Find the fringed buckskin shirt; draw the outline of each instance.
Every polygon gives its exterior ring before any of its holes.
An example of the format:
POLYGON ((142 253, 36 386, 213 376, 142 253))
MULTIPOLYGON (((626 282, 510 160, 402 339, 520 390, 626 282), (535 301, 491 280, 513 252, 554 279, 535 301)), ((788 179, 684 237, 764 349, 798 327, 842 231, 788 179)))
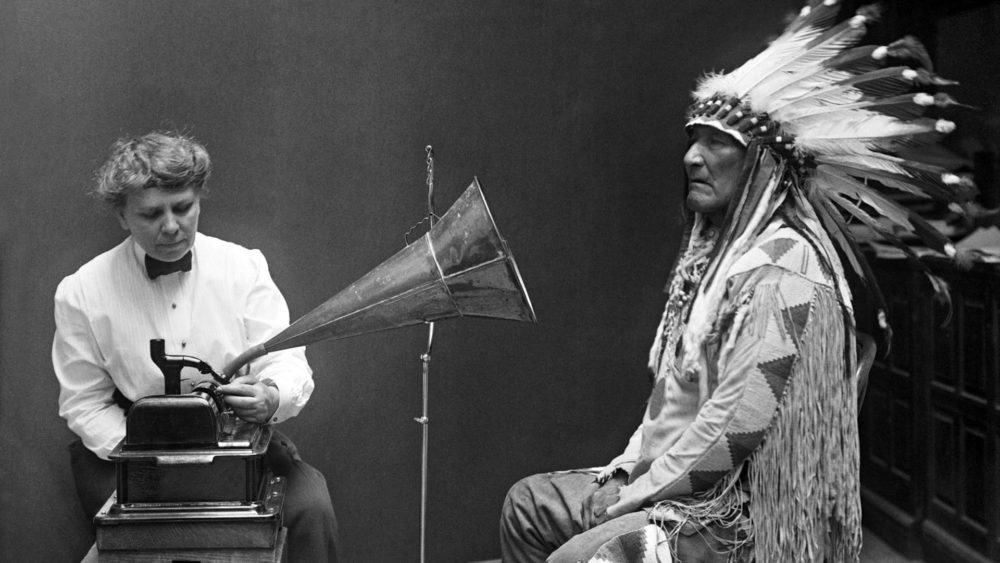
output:
POLYGON ((653 519, 668 506, 675 513, 695 504, 700 515, 711 514, 712 495, 725 496, 722 483, 735 483, 748 460, 748 478, 738 486, 747 489, 756 536, 774 557, 762 560, 813 560, 812 549, 822 552, 822 537, 793 546, 779 537, 807 513, 816 529, 826 531, 829 515, 855 514, 857 479, 856 383, 852 372, 854 347, 844 347, 854 323, 846 321, 831 274, 817 252, 830 248, 775 219, 727 273, 726 293, 704 353, 710 361, 702 374, 681 373, 678 354, 663 353, 644 418, 624 452, 603 469, 602 478, 620 468, 629 473, 628 485, 621 487, 619 502, 612 507, 616 515, 651 507, 653 519), (701 396, 699 381, 707 377, 708 395, 701 396))

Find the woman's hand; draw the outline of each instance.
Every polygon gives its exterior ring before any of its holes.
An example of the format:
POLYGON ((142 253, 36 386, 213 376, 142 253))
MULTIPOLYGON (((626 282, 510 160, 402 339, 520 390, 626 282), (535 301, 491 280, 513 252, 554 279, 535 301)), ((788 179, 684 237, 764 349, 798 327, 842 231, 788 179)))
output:
POLYGON ((246 375, 238 377, 228 384, 218 387, 217 391, 224 396, 225 401, 239 418, 251 422, 265 424, 271 419, 278 407, 280 398, 277 387, 269 381, 266 383, 258 380, 255 376, 246 375))

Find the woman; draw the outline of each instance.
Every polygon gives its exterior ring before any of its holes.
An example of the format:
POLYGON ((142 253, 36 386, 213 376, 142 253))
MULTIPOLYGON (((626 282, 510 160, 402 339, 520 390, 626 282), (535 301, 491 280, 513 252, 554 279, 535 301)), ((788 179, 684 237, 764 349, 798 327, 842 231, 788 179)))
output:
MULTIPOLYGON (((125 435, 125 413, 133 400, 163 392, 163 375, 149 357, 149 339, 164 338, 167 353, 195 356, 220 367, 254 343, 262 342, 289 324, 287 303, 270 277, 263 254, 198 232, 200 204, 212 166, 204 146, 184 135, 154 132, 143 136, 121 139, 113 145, 110 157, 98 172, 94 194, 110 206, 129 237, 113 248, 99 255, 61 282, 55 294, 56 330, 52 349, 53 365, 60 384, 59 412, 79 439, 70 446, 72 467, 78 493, 88 518, 93 516, 115 488, 115 470, 107 455, 125 435)), ((279 432, 275 432, 263 462, 268 469, 287 478, 285 513, 290 561, 336 561, 336 521, 325 479, 319 471, 301 461, 293 444, 279 432)), ((274 424, 297 415, 308 400, 315 385, 302 348, 271 354, 254 363, 248 372, 218 389, 235 414, 246 421, 274 424)), ((190 391, 199 381, 183 379, 181 392, 190 391)))

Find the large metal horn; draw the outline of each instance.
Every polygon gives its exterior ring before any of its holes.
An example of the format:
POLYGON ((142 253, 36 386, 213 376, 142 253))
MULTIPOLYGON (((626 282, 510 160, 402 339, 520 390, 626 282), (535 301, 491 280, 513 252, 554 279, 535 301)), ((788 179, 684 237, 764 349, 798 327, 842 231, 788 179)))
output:
POLYGON ((476 178, 461 196, 421 239, 408 245, 348 287, 300 318, 268 341, 251 347, 225 366, 223 373, 228 378, 249 361, 271 352, 305 345, 323 340, 343 338, 377 331, 464 316, 492 318, 536 322, 535 314, 514 259, 498 231, 476 178))

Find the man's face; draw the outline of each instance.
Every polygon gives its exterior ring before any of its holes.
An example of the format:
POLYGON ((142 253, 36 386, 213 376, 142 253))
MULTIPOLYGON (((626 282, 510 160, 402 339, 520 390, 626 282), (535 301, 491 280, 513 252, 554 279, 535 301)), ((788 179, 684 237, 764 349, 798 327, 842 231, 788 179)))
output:
POLYGON ((150 188, 137 191, 128 195, 125 206, 119 210, 119 219, 122 227, 130 233, 147 254, 162 261, 172 262, 179 259, 190 250, 194 243, 200 211, 200 194, 191 188, 181 191, 169 191, 158 188, 150 188))
POLYGON ((745 148, 730 135, 713 127, 702 125, 694 125, 689 135, 689 146, 683 160, 688 179, 688 192, 686 204, 690 210, 705 215, 716 225, 722 225, 730 200, 735 196, 745 148))

